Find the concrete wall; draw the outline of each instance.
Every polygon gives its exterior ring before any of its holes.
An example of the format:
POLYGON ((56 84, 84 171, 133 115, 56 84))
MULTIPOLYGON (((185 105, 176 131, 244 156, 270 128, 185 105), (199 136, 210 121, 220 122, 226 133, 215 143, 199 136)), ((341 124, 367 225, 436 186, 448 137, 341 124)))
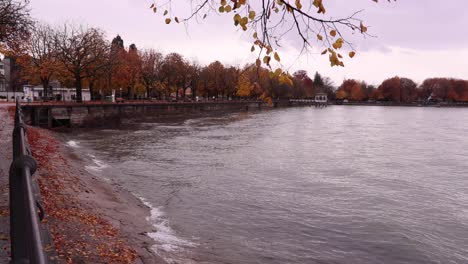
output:
MULTIPOLYGON (((179 103, 148 103, 144 104, 138 103, 110 104, 64 104, 60 105, 56 104, 40 104, 36 105, 32 104, 22 106, 26 123, 33 125, 50 127, 57 126, 86 127, 105 126, 120 122, 121 118, 138 118, 151 116, 154 117, 164 117, 176 114, 192 113, 212 111, 247 111, 273 108, 260 101, 239 101, 239 102, 179 103)), ((275 102, 274 107, 289 106, 289 102, 275 102)))

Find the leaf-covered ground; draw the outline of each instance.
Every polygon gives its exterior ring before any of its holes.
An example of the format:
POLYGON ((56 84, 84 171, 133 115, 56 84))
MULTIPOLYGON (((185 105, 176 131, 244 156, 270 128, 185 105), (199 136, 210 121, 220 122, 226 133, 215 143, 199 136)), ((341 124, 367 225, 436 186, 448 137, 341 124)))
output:
POLYGON ((27 134, 33 155, 39 164, 37 173, 43 204, 46 214, 45 222, 49 227, 60 263, 134 263, 137 258, 137 252, 127 244, 118 229, 98 214, 95 208, 82 203, 77 197, 80 193, 88 191, 80 181, 79 175, 73 175, 74 171, 70 170, 69 161, 61 154, 58 141, 49 131, 29 126, 27 134))

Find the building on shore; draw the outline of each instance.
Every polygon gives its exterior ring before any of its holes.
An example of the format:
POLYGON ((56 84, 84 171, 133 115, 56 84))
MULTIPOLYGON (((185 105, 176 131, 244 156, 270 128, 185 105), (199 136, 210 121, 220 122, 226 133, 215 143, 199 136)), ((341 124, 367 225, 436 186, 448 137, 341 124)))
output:
MULTIPOLYGON (((65 101, 72 102, 76 100, 76 88, 72 88, 54 87, 49 88, 49 94, 51 88, 52 95, 45 98, 44 88, 40 86, 35 86, 27 85, 23 87, 24 94, 24 98, 21 98, 25 101, 30 102, 47 99, 46 100, 50 101, 65 101)), ((82 89, 82 101, 91 101, 90 91, 89 89, 82 89)))
POLYGON ((6 82, 4 70, 4 66, 3 62, 0 61, 0 91, 6 91, 6 82))
POLYGON ((22 98, 24 94, 22 87, 23 84, 20 78, 20 67, 13 58, 5 57, 2 59, 0 59, 0 101, 14 101, 16 97, 22 98))
POLYGON ((327 94, 322 92, 319 92, 315 94, 315 102, 321 104, 326 104, 328 103, 328 99, 327 94))

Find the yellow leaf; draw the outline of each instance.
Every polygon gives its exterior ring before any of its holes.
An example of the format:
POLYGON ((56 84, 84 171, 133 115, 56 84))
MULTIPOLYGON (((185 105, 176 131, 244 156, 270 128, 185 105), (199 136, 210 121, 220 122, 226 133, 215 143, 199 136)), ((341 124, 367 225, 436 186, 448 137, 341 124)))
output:
POLYGON ((354 57, 356 53, 353 51, 349 53, 349 57, 352 58, 354 57))
POLYGON ((323 37, 319 34, 317 34, 317 36, 318 40, 322 41, 323 39, 323 37))
POLYGON ((239 25, 239 24, 241 20, 241 16, 238 14, 237 14, 232 18, 234 19, 234 23, 236 26, 239 25))
POLYGON ((282 73, 282 69, 278 68, 277 68, 274 73, 277 77, 278 76, 282 73))
POLYGON ((342 48, 344 41, 342 38, 340 38, 336 40, 336 41, 333 45, 332 44, 333 48, 338 49, 342 48))
POLYGON ((224 6, 227 4, 226 0, 221 0, 221 5, 224 6))
POLYGON ((264 56, 263 61, 265 64, 269 65, 269 63, 271 59, 271 57, 269 56, 264 56))
POLYGON ((168 24, 172 23, 171 22, 171 20, 172 19, 169 18, 165 19, 165 23, 168 24))
POLYGON ((360 27, 361 33, 366 33, 367 31, 367 27, 363 25, 362 21, 360 24, 360 27))
POLYGON ((325 10, 326 11, 323 5, 322 0, 314 0, 313 3, 314 6, 318 8, 318 13, 322 13, 325 14, 325 10))
POLYGON ((331 30, 330 33, 331 36, 334 37, 335 37, 337 33, 336 30, 331 30))
POLYGON ((254 19, 256 15, 255 11, 250 11, 249 13, 249 17, 252 21, 254 19))
POLYGON ((218 10, 221 14, 222 13, 224 12, 224 6, 220 6, 218 10))
POLYGON ((300 0, 296 0, 295 3, 296 6, 299 11, 302 7, 302 5, 300 1, 300 0))
POLYGON ((243 17, 240 21, 241 26, 242 25, 246 25, 248 22, 248 18, 247 17, 243 17))
POLYGON ((253 35, 253 38, 257 39, 258 37, 257 33, 256 31, 253 35))
POLYGON ((257 59, 256 62, 256 66, 259 67, 261 66, 261 62, 260 59, 257 59))
POLYGON ((232 11, 232 7, 229 5, 225 7, 225 12, 229 13, 230 12, 232 11))
POLYGON ((280 62, 280 58, 277 52, 275 52, 274 55, 275 60, 279 62, 280 62))

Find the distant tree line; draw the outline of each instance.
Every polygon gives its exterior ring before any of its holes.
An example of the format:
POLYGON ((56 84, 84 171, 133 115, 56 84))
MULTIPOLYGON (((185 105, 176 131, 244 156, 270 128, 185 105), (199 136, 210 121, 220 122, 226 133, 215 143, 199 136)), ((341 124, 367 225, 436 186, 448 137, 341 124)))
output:
POLYGON ((336 100, 345 100, 358 102, 367 101, 379 101, 403 103, 426 102, 430 101, 443 102, 468 102, 468 81, 465 80, 445 78, 430 78, 425 80, 419 85, 409 78, 403 78, 397 76, 384 81, 377 87, 372 85, 368 85, 364 82, 351 79, 345 80, 337 90, 336 95, 336 100))

